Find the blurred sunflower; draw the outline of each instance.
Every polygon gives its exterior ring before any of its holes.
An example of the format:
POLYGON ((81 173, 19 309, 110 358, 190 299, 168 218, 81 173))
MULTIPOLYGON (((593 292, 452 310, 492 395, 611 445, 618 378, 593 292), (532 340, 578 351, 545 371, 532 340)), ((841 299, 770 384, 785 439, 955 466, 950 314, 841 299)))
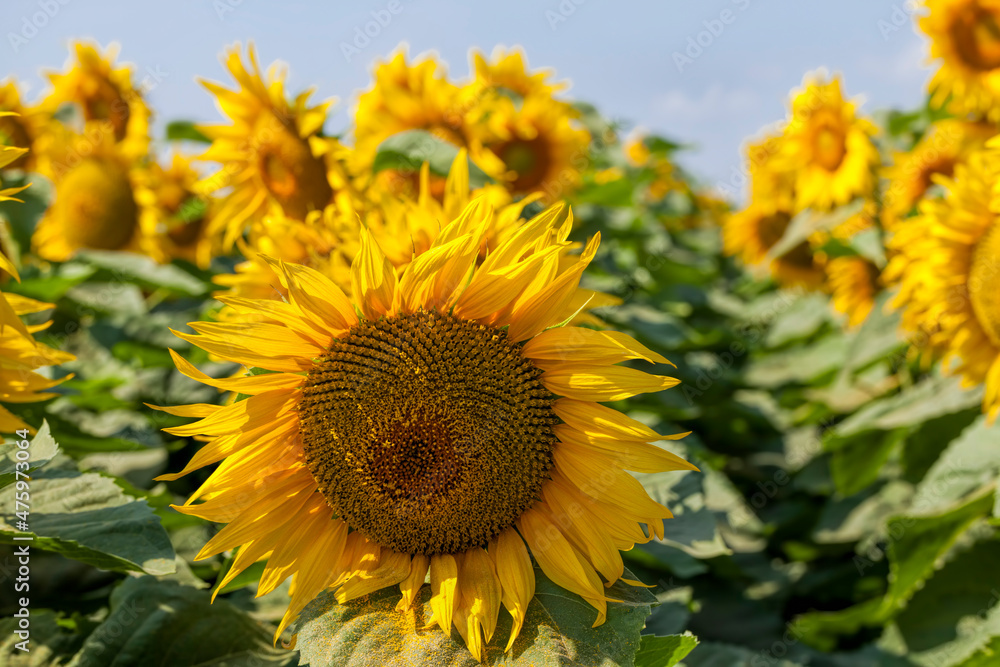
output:
POLYGON ((919 19, 919 26, 931 40, 930 58, 941 61, 939 68, 929 82, 932 104, 939 107, 947 105, 948 110, 957 115, 972 114, 995 121, 1000 120, 1000 4, 994 0, 925 0, 924 4, 929 13, 919 19))
MULTIPOLYGON (((46 115, 37 108, 26 108, 22 102, 19 91, 14 81, 0 82, 0 144, 25 149, 33 148, 38 138, 44 130, 46 123, 46 115)), ((26 152, 1 169, 18 169, 28 171, 35 170, 34 152, 26 152)))
POLYGON ((984 409, 993 419, 1000 410, 1000 285, 996 266, 1000 252, 1000 226, 995 209, 992 189, 1000 177, 1000 155, 992 150, 972 154, 966 163, 956 165, 954 176, 939 179, 946 189, 944 199, 924 199, 919 206, 919 214, 904 227, 914 233, 901 239, 898 234, 889 241, 898 253, 894 261, 907 263, 901 274, 899 293, 893 303, 902 309, 902 324, 913 336, 919 349, 943 357, 944 371, 960 373, 966 385, 985 383, 984 409))
MULTIPOLYGON (((377 63, 372 88, 359 97, 355 117, 354 137, 355 141, 354 163, 356 173, 365 174, 371 169, 379 145, 389 137, 408 130, 424 130, 441 140, 466 149, 474 162, 489 173, 495 173, 502 167, 496 158, 483 150, 480 136, 481 130, 475 120, 476 112, 481 102, 478 96, 464 98, 460 87, 447 79, 443 65, 433 56, 426 56, 410 64, 404 52, 398 52, 387 62, 377 63)), ((419 185, 417 171, 385 169, 377 174, 376 181, 382 189, 396 195, 416 196, 419 185)), ((444 178, 434 177, 431 184, 434 194, 439 197, 443 191, 444 178)))
POLYGON ((765 202, 753 202, 743 209, 726 217, 723 224, 723 247, 726 255, 737 256, 748 266, 758 267, 766 264, 766 268, 779 284, 786 287, 802 287, 813 289, 820 287, 824 280, 823 258, 815 253, 808 241, 803 241, 779 256, 771 257, 773 249, 784 236, 793 217, 789 211, 778 209, 765 202))
MULTIPOLYGON (((51 309, 54 305, 37 301, 20 295, 0 292, 0 403, 26 403, 44 400, 56 396, 51 393, 40 393, 57 385, 67 378, 52 380, 34 371, 41 367, 58 364, 75 360, 74 355, 54 349, 35 340, 33 334, 47 328, 51 322, 35 325, 26 325, 19 316, 51 309)), ((0 432, 12 433, 23 428, 34 434, 34 428, 0 405, 0 432)), ((0 144, 0 170, 21 158, 28 149, 14 145, 0 144)), ((20 281, 16 265, 0 251, 0 270, 20 281)), ((0 201, 21 201, 14 196, 29 186, 0 189, 0 201)), ((0 120, 17 118, 16 113, 9 111, 0 111, 0 120)))
POLYGON ((825 210, 847 203, 857 196, 868 196, 874 188, 873 170, 881 159, 871 137, 875 132, 875 126, 866 119, 857 117, 854 103, 844 100, 839 77, 824 82, 821 74, 806 76, 803 88, 794 92, 791 104, 791 116, 785 129, 782 143, 784 170, 795 177, 795 209, 815 208, 825 210))
POLYGON ((971 153, 982 148, 986 141, 996 133, 996 128, 984 123, 975 123, 951 119, 946 119, 935 122, 910 151, 896 154, 893 165, 886 170, 888 185, 883 197, 885 226, 890 230, 912 210, 933 184, 935 175, 951 176, 956 164, 964 162, 971 153))
POLYGON ((856 327, 865 321, 874 306, 875 298, 880 290, 880 269, 867 258, 856 256, 845 256, 829 259, 825 265, 832 306, 835 310, 846 315, 848 327, 856 327))
POLYGON ((367 230, 352 268, 350 298, 322 274, 302 266, 271 261, 289 295, 288 302, 246 300, 238 305, 262 318, 257 324, 192 323, 199 335, 177 335, 218 356, 275 373, 213 381, 175 354, 179 369, 191 378, 250 397, 227 406, 195 405, 161 409, 200 421, 167 430, 175 435, 205 437, 207 443, 175 478, 217 461, 222 463, 179 511, 228 524, 199 552, 199 559, 240 547, 222 586, 259 559, 268 558, 257 594, 265 594, 294 573, 291 601, 276 638, 315 595, 329 587, 341 603, 389 586, 400 586, 399 610, 409 610, 429 572, 433 624, 450 634, 453 623, 477 660, 494 634, 501 603, 515 619, 505 650, 512 648, 534 593, 532 556, 550 580, 584 598, 596 611, 595 626, 606 621, 606 585, 623 577, 620 551, 662 533, 669 510, 650 499, 627 470, 654 471, 692 469, 690 464, 650 443, 665 437, 601 403, 672 387, 677 380, 615 365, 632 358, 667 364, 666 360, 625 335, 557 325, 600 241, 593 237, 579 256, 564 254, 571 219, 560 205, 527 223, 476 266, 490 211, 477 199, 441 231, 433 246, 398 274, 367 230))
POLYGON ((514 195, 543 192, 550 201, 561 197, 578 187, 581 181, 581 171, 589 164, 588 151, 590 136, 588 131, 576 123, 577 114, 566 104, 541 96, 529 96, 518 103, 504 96, 496 96, 485 111, 488 130, 484 145, 505 165, 501 180, 514 195))
POLYGON ((520 48, 507 49, 497 46, 489 60, 480 51, 473 51, 472 56, 474 83, 486 88, 512 93, 523 98, 536 95, 549 97, 568 88, 567 82, 548 82, 549 78, 554 75, 553 70, 545 69, 529 72, 524 54, 520 48))
POLYGON ((53 88, 41 104, 50 113, 55 113, 65 105, 71 105, 78 109, 84 122, 112 135, 122 154, 137 159, 145 155, 149 145, 149 120, 151 112, 143 100, 141 91, 133 85, 131 67, 113 68, 118 51, 118 45, 110 45, 103 55, 95 44, 76 42, 71 46, 76 57, 68 59, 66 72, 47 74, 53 88))
POLYGON ((256 224, 271 210, 278 208, 287 216, 303 221, 311 211, 321 210, 333 202, 338 192, 347 186, 341 163, 347 151, 335 140, 321 135, 330 101, 308 107, 309 90, 300 94, 290 103, 286 100, 284 86, 285 72, 272 65, 266 78, 262 75, 253 45, 247 48, 249 70, 241 60, 240 45, 236 44, 226 52, 226 66, 239 86, 235 91, 203 79, 202 84, 215 95, 218 106, 234 122, 230 125, 199 126, 200 130, 213 141, 200 159, 220 163, 221 169, 201 182, 198 187, 206 194, 229 188, 209 224, 208 235, 223 235, 223 249, 228 250, 247 227, 256 224))
POLYGON ((213 239, 207 235, 211 203, 199 194, 196 187, 200 174, 193 168, 190 158, 174 153, 169 167, 165 168, 155 162, 138 172, 135 196, 141 210, 140 227, 151 231, 158 251, 157 259, 165 262, 175 258, 183 259, 207 269, 213 255, 213 239))
POLYGON ((127 250, 155 256, 157 251, 151 243, 151 235, 140 226, 145 217, 140 214, 140 207, 136 200, 136 171, 132 168, 133 162, 109 134, 100 130, 88 131, 89 125, 81 136, 65 130, 52 130, 47 137, 52 143, 39 167, 40 172, 51 180, 55 187, 55 198, 36 228, 32 238, 32 244, 40 256, 51 261, 66 261, 80 248, 107 250, 127 250))

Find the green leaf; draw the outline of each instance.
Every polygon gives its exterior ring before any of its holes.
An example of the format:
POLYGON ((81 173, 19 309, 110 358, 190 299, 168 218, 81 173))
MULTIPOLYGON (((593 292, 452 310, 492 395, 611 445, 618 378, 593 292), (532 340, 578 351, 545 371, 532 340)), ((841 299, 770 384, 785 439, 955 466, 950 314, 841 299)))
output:
POLYGON ((166 136, 167 140, 184 140, 205 143, 211 143, 211 139, 202 133, 193 122, 180 120, 168 122, 166 129, 166 136))
POLYGON ((159 581, 152 577, 128 578, 110 595, 111 612, 107 619, 91 633, 72 663, 72 667, 116 667, 120 665, 141 665, 145 667, 167 667, 178 665, 229 667, 294 667, 297 663, 297 653, 275 648, 269 632, 239 609, 221 599, 210 605, 209 593, 169 581, 159 581))
MULTIPOLYGON (((424 130, 408 130, 389 137, 379 145, 372 168, 374 174, 386 169, 395 169, 418 173, 423 163, 427 162, 431 172, 439 176, 446 177, 458 153, 458 147, 439 138, 424 130)), ((470 185, 475 188, 485 185, 489 179, 485 172, 469 160, 469 173, 470 185)))
POLYGON ((635 655, 635 667, 672 667, 691 652, 698 644, 697 638, 689 634, 684 635, 654 636, 647 635, 642 637, 639 651, 635 655))
MULTIPOLYGON (((434 665, 440 667, 479 667, 454 628, 449 638, 439 628, 421 629, 430 619, 430 588, 426 584, 421 590, 416 609, 405 613, 394 611, 400 595, 397 587, 389 587, 345 604, 339 604, 331 592, 324 593, 306 607, 294 625, 302 662, 313 667, 364 667, 382 665, 434 665)), ((597 611, 581 598, 555 585, 536 567, 536 592, 528 606, 524 626, 505 660, 503 652, 511 627, 510 615, 502 608, 494 637, 484 652, 484 664, 512 667, 630 666, 640 645, 640 631, 655 599, 646 589, 633 587, 620 582, 608 589, 607 596, 625 602, 608 604, 607 622, 595 628, 591 628, 597 611)), ((626 570, 625 577, 634 577, 626 570)))
POLYGON ((131 253, 111 251, 85 250, 77 252, 77 258, 103 270, 110 272, 116 279, 155 289, 161 288, 173 293, 186 296, 206 296, 213 286, 174 264, 161 265, 148 257, 131 253))
MULTIPOLYGON (((57 455, 59 447, 51 436, 48 423, 44 421, 27 448, 27 458, 28 468, 22 470, 22 474, 29 474, 42 466, 57 455)), ((5 442, 0 445, 0 490, 16 481, 16 465, 19 460, 16 453, 21 450, 16 443, 23 440, 7 436, 5 442)))
POLYGON ((926 512, 952 503, 986 485, 992 483, 1000 470, 1000 428, 989 424, 985 416, 979 416, 960 436, 951 442, 917 486, 913 500, 914 507, 926 512))
MULTIPOLYGON (((934 573, 938 562, 949 550, 972 523, 988 514, 992 508, 994 496, 992 488, 987 488, 961 504, 952 506, 942 513, 924 516, 898 516, 888 521, 890 577, 888 590, 881 599, 873 599, 846 609, 834 612, 812 612, 801 615, 794 621, 793 632, 808 644, 821 650, 830 650, 836 643, 837 636, 856 634, 862 627, 882 624, 900 612, 912 596, 934 573)), ((859 555, 854 561, 860 575, 873 564, 865 558, 859 555)))
POLYGON ((819 212, 808 209, 798 214, 793 218, 781 239, 768 251, 768 259, 775 259, 781 257, 809 239, 814 233, 833 229, 861 211, 863 206, 863 200, 859 200, 840 207, 831 212, 819 212))
POLYGON ((55 552, 102 569, 121 571, 140 571, 152 574, 167 574, 174 571, 174 552, 169 539, 159 520, 145 501, 128 497, 113 480, 96 473, 79 473, 68 458, 60 457, 37 469, 29 484, 28 513, 27 522, 31 532, 17 528, 23 519, 15 514, 24 510, 24 504, 17 505, 14 484, 0 491, 0 542, 20 544, 55 552), (27 535, 33 538, 30 542, 13 540, 27 535))
POLYGON ((856 494, 875 482, 879 477, 882 468, 892 453, 908 434, 907 429, 897 429, 886 433, 880 432, 868 432, 862 437, 855 438, 845 445, 835 450, 831 459, 831 475, 839 494, 844 497, 856 494))
POLYGON ((66 664, 81 647, 87 635, 78 628, 69 629, 66 619, 60 619, 54 611, 30 608, 29 640, 26 653, 15 646, 23 640, 16 634, 18 619, 11 617, 3 619, 0 623, 0 663, 7 667, 52 667, 66 664))

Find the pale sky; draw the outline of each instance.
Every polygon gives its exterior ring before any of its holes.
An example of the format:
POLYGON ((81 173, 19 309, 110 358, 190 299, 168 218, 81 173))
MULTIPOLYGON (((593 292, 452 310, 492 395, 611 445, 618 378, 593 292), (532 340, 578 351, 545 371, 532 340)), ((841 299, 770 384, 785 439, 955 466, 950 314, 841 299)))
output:
POLYGON ((370 84, 372 62, 391 53, 402 42, 409 44, 411 56, 432 49, 445 59, 456 78, 468 74, 468 49, 477 47, 489 53, 495 45, 523 45, 532 66, 554 68, 560 78, 572 80, 571 97, 594 103, 606 116, 664 134, 691 147, 679 160, 708 186, 725 185, 741 162, 741 141, 784 115, 788 92, 799 85, 805 72, 821 67, 843 74, 846 94, 864 98, 863 112, 886 107, 912 108, 923 101, 928 75, 925 42, 913 28, 903 0, 670 0, 626 2, 606 0, 506 0, 500 3, 451 0, 355 0, 349 3, 317 0, 181 0, 153 3, 119 0, 4 0, 0 75, 13 74, 29 86, 29 99, 43 90, 42 68, 62 68, 70 38, 87 37, 121 44, 121 59, 136 65, 139 80, 160 81, 147 95, 157 114, 155 129, 160 133, 167 120, 219 121, 211 96, 195 80, 196 75, 230 83, 219 57, 226 45, 253 39, 264 65, 279 59, 288 64, 290 92, 315 85, 317 99, 340 98, 327 129, 340 132, 347 124, 357 93, 370 84), (367 26, 372 37, 358 49, 353 42, 368 23, 380 19, 382 24, 367 26))

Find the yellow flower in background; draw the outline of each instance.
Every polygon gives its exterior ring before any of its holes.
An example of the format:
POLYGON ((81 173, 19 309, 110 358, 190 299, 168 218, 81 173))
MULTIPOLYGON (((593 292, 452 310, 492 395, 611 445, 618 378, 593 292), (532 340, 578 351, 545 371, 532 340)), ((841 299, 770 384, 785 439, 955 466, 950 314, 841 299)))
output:
POLYGON ((782 158, 786 143, 784 135, 780 133, 767 133, 754 141, 747 142, 745 149, 750 185, 750 198, 752 202, 763 204, 775 210, 790 211, 794 209, 796 177, 795 173, 782 158))
POLYGON ((856 256, 846 256, 829 259, 825 266, 832 305, 835 310, 846 315, 848 326, 853 328, 861 324, 868 316, 874 306, 875 297, 881 289, 879 268, 867 258, 856 256))
POLYGON ((122 154, 137 160, 145 155, 149 144, 149 123, 150 111, 143 100, 141 91, 135 87, 132 78, 132 69, 127 66, 115 68, 114 64, 118 51, 118 45, 112 45, 102 54, 96 44, 77 42, 72 45, 75 60, 71 57, 67 63, 65 73, 48 73, 53 88, 41 104, 50 113, 54 113, 65 105, 71 105, 77 109, 85 123, 92 127, 101 127, 103 132, 111 133, 122 154))
POLYGON ((487 122, 489 128, 485 145, 504 164, 505 172, 500 179, 514 195, 543 192, 549 201, 562 197, 578 187, 581 181, 581 171, 589 165, 588 149, 590 141, 590 133, 576 123, 576 115, 566 104, 544 97, 532 96, 524 99, 518 104, 506 97, 495 97, 489 107, 487 122))
MULTIPOLYGON (((4 148, 13 147, 27 150, 35 147, 38 138, 44 130, 47 123, 46 114, 37 108, 28 108, 24 106, 16 82, 9 80, 0 84, 0 143, 4 148)), ((34 152, 26 152, 18 158, 7 163, 2 169, 18 169, 32 172, 35 168, 34 152)))
POLYGON ((498 45, 489 59, 476 49, 472 54, 472 61, 474 76, 474 83, 484 87, 513 93, 523 98, 536 95, 549 97, 568 88, 568 82, 548 82, 549 77, 554 76, 554 70, 544 69, 529 72, 525 55, 519 47, 508 49, 498 45))
POLYGON ((844 100, 838 76, 824 82, 822 75, 808 75, 805 80, 803 88, 793 92, 790 118, 784 132, 781 161, 783 169, 795 177, 795 211, 810 208, 826 210, 848 203, 856 197, 870 195, 874 187, 873 171, 881 159, 871 139, 876 130, 870 121, 856 115, 855 103, 844 100))
POLYGON ((158 253, 157 260, 165 262, 177 258, 186 260, 204 269, 208 267, 213 256, 213 239, 207 234, 212 203, 198 193, 196 185, 200 177, 199 172, 192 166, 190 157, 174 154, 168 168, 154 162, 138 172, 137 179, 136 199, 140 206, 142 219, 140 223, 141 228, 151 231, 158 253))
POLYGON ((988 151, 971 154, 966 164, 957 164, 953 178, 940 178, 947 194, 941 199, 924 199, 919 206, 919 214, 906 223, 907 236, 895 235, 890 242, 897 254, 893 261, 906 264, 901 273, 899 292, 893 303, 902 310, 902 324, 919 350, 943 357, 943 370, 961 374, 966 385, 985 383, 984 409, 993 419, 1000 410, 1000 276, 996 269, 1000 256, 1000 231, 992 189, 1000 177, 1000 154, 988 151))
POLYGON ((389 137, 408 130, 425 130, 439 139, 468 150, 474 161, 481 157, 481 145, 473 119, 473 113, 478 103, 476 99, 462 100, 460 87, 448 80, 443 65, 433 56, 425 56, 410 64, 404 52, 398 52, 387 62, 380 62, 375 66, 373 86, 359 97, 355 114, 354 137, 355 159, 359 171, 371 168, 379 145, 389 137))
MULTIPOLYGON (((35 340, 33 334, 46 329, 50 323, 30 326, 21 321, 20 316, 51 309, 53 305, 15 294, 0 292, 0 403, 25 403, 45 400, 56 395, 51 393, 40 393, 57 385, 67 378, 52 380, 36 372, 40 367, 58 364, 74 360, 74 355, 54 349, 35 340)), ((11 433, 24 428, 34 433, 33 428, 0 404, 0 432, 11 433)), ((0 144, 0 170, 23 157, 28 149, 12 145, 0 144)), ((0 251, 0 270, 20 281, 17 266, 0 251)), ((30 186, 0 189, 0 201, 21 201, 13 196, 30 186)), ((16 113, 11 111, 0 111, 0 121, 12 118, 17 119, 16 113)))
POLYGON ((133 161, 111 135, 98 126, 88 126, 80 136, 65 130, 52 130, 47 138, 51 143, 39 170, 52 181, 55 187, 54 200, 40 221, 32 237, 32 244, 40 256, 51 261, 66 261, 79 249, 126 250, 156 256, 149 232, 142 229, 140 207, 136 200, 136 172, 132 167, 133 161))
POLYGON ((652 500, 627 470, 654 471, 692 469, 692 465, 650 443, 665 438, 601 403, 671 387, 677 380, 615 365, 628 359, 667 362, 626 335, 557 325, 599 243, 592 238, 579 256, 561 255, 571 223, 564 207, 553 207, 527 224, 476 266, 490 210, 478 199, 441 231, 433 246, 398 274, 367 231, 353 265, 350 297, 319 273, 298 265, 271 262, 289 293, 289 302, 245 300, 237 305, 262 319, 255 324, 192 323, 199 335, 178 335, 220 357, 275 373, 213 381, 175 354, 179 370, 197 380, 250 397, 227 406, 187 405, 163 410, 200 421, 166 430, 177 436, 203 436, 208 442, 175 478, 212 463, 222 463, 179 511, 228 524, 199 552, 198 559, 240 547, 220 588, 257 560, 268 558, 257 594, 267 593, 294 573, 291 604, 278 628, 277 637, 317 593, 331 588, 341 603, 386 587, 400 586, 399 610, 409 610, 429 572, 433 623, 449 634, 454 624, 477 660, 494 633, 501 604, 515 619, 505 650, 514 646, 534 591, 533 558, 552 581, 584 598, 595 610, 594 625, 605 622, 605 585, 623 577, 620 551, 661 534, 670 511, 652 500))
POLYGON ((233 122, 229 125, 199 126, 213 143, 200 159, 220 163, 221 169, 203 180, 199 186, 205 194, 228 189, 213 216, 208 233, 223 235, 223 249, 228 251, 247 227, 252 227, 273 209, 279 208, 284 215, 300 220, 334 202, 337 193, 347 186, 341 163, 347 152, 336 140, 321 135, 330 102, 309 106, 308 101, 311 91, 302 92, 290 102, 286 99, 284 86, 285 72, 272 65, 266 78, 261 72, 253 45, 248 46, 249 69, 242 61, 240 44, 227 50, 225 65, 239 86, 235 91, 209 81, 201 81, 216 98, 218 106, 233 122))
POLYGON ((995 0, 925 0, 924 4, 929 13, 919 19, 919 26, 931 40, 930 58, 939 61, 939 67, 928 84, 933 104, 940 107, 946 105, 949 111, 957 115, 970 114, 995 121, 1000 120, 1000 4, 995 0))
POLYGON ((883 197, 886 228, 891 229, 912 210, 933 184, 936 175, 951 176, 956 165, 965 161, 971 153, 982 148, 987 140, 998 132, 996 128, 984 123, 975 123, 950 119, 935 122, 909 152, 895 154, 893 165, 886 170, 888 185, 883 197))
POLYGON ((824 280, 823 258, 815 254, 808 241, 803 241, 779 256, 768 259, 773 248, 782 239, 792 220, 791 213, 760 202, 753 202, 744 209, 728 216, 723 223, 723 241, 724 251, 727 255, 739 257, 749 267, 761 267, 770 272, 778 284, 787 287, 802 287, 813 289, 820 287, 824 280))

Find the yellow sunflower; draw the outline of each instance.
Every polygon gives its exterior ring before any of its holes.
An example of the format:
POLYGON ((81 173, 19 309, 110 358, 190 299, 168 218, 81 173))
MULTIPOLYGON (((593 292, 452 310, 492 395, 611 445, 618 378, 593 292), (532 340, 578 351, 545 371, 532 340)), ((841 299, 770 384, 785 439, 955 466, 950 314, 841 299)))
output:
POLYGON ((49 134, 52 143, 39 167, 40 171, 52 181, 55 187, 55 197, 34 232, 32 243, 40 256, 51 261, 66 261, 79 249, 126 250, 155 256, 156 252, 150 241, 150 234, 141 227, 144 217, 136 200, 136 171, 132 168, 133 162, 108 133, 88 125, 80 135, 54 129, 49 134))
MULTIPOLYGON (((0 403, 25 403, 45 400, 56 395, 51 393, 40 393, 55 386, 67 378, 52 380, 36 372, 37 368, 71 361, 76 358, 71 354, 56 350, 35 340, 33 334, 48 327, 50 323, 28 326, 21 321, 20 316, 50 309, 52 305, 14 294, 0 292, 0 403)), ((0 404, 0 432, 11 433, 24 428, 33 433, 34 429, 0 404)), ((10 145, 0 145, 0 169, 21 158, 28 149, 10 145)), ((0 270, 20 281, 16 265, 0 251, 0 270)), ((0 201, 21 201, 14 196, 29 186, 0 189, 0 201)), ((14 112, 0 110, 0 120, 16 117, 14 112)))
POLYGON ((184 259, 203 268, 208 267, 214 254, 214 241, 207 233, 211 212, 212 202, 198 193, 196 185, 201 175, 192 166, 190 158, 174 153, 170 165, 166 168, 155 162, 138 172, 135 197, 141 208, 140 227, 151 231, 158 253, 156 259, 165 262, 175 258, 184 259))
POLYGON ((902 309, 902 323, 920 349, 943 358, 944 370, 961 374, 966 385, 985 383, 984 410, 994 419, 1000 407, 1000 287, 996 266, 1000 252, 1000 231, 992 189, 1000 176, 1000 154, 986 151, 972 154, 966 164, 957 164, 953 178, 940 178, 947 191, 943 199, 924 199, 919 206, 919 214, 907 222, 905 229, 914 233, 901 238, 898 233, 889 241, 898 254, 895 261, 907 263, 901 275, 899 292, 893 303, 902 309))
MULTIPOLYGON (((35 108, 26 108, 21 99, 19 91, 14 81, 0 82, 0 144, 25 149, 33 148, 38 138, 44 130, 46 123, 46 114, 35 108)), ((9 163, 2 169, 18 169, 32 172, 35 168, 34 152, 27 152, 9 163)))
POLYGON ((589 165, 590 133, 576 122, 576 114, 566 105, 546 97, 534 96, 526 98, 518 104, 507 97, 497 96, 489 106, 487 120, 489 131, 484 145, 503 163, 506 172, 500 177, 511 192, 517 194, 543 192, 549 201, 560 198, 578 187, 581 180, 581 171, 589 165))
POLYGON ((871 138, 875 131, 874 125, 869 121, 856 115, 855 103, 844 100, 838 76, 824 82, 822 75, 808 75, 805 80, 803 88, 793 93, 790 118, 784 132, 782 160, 784 170, 795 175, 795 207, 797 211, 810 207, 825 210, 847 203, 858 196, 868 196, 874 188, 873 171, 879 161, 879 154, 871 138))
POLYGON ((891 229, 912 210, 933 184, 935 175, 951 176, 957 163, 964 162, 971 153, 982 148, 987 140, 997 132, 996 127, 983 123, 975 123, 952 119, 946 119, 934 123, 910 151, 896 154, 894 164, 886 170, 888 185, 883 197, 886 227, 891 229))
POLYGON ((330 588, 341 603, 389 586, 400 586, 399 611, 408 613, 429 574, 434 624, 450 635, 453 623, 477 660, 491 640, 502 604, 514 619, 506 650, 514 645, 534 593, 532 556, 551 581, 577 594, 595 609, 594 625, 606 620, 606 584, 623 578, 622 551, 662 533, 669 510, 653 501, 626 470, 651 471, 693 469, 687 462, 651 443, 665 437, 601 403, 672 387, 678 381, 616 364, 633 358, 667 364, 665 359, 623 334, 557 325, 600 241, 593 237, 578 256, 561 254, 571 223, 564 206, 551 207, 477 263, 489 212, 484 202, 477 199, 441 231, 433 246, 398 275, 372 236, 362 230, 361 249, 353 265, 350 297, 320 273, 299 265, 271 262, 289 296, 288 302, 243 300, 233 304, 263 318, 257 324, 192 323, 199 335, 177 334, 214 355, 274 373, 214 381, 175 354, 179 369, 191 378, 250 397, 227 406, 195 405, 162 409, 200 421, 166 430, 175 435, 202 437, 208 442, 175 478, 212 463, 222 463, 179 511, 228 524, 199 552, 199 559, 240 547, 227 582, 257 560, 268 559, 257 594, 265 594, 294 573, 291 601, 276 638, 316 594, 330 588))
POLYGON ((972 114, 995 121, 1000 120, 1000 3, 995 0, 925 0, 924 4, 929 13, 919 19, 919 26, 931 40, 930 57, 941 64, 929 83, 933 104, 938 107, 947 104, 948 110, 957 115, 972 114))
POLYGON ((228 189, 209 225, 209 235, 223 234, 223 249, 228 250, 247 227, 256 224, 275 207, 289 217, 302 221, 312 211, 320 210, 332 203, 347 186, 342 164, 346 150, 337 140, 321 136, 330 101, 314 106, 308 106, 309 91, 299 94, 291 103, 286 99, 284 85, 285 73, 273 65, 265 78, 261 72, 253 45, 248 46, 249 69, 241 61, 240 44, 228 49, 225 63, 239 87, 231 90, 210 81, 201 82, 215 96, 218 106, 234 122, 230 125, 199 126, 213 142, 200 159, 219 163, 222 169, 202 180, 199 187, 205 194, 228 189))
POLYGON ((831 302, 834 309, 847 316, 847 326, 853 328, 864 322, 874 306, 875 297, 880 290, 880 270, 875 264, 866 258, 857 256, 845 256, 830 259, 826 264, 827 280, 831 295, 831 302))
POLYGON ((143 100, 141 91, 133 84, 131 67, 113 68, 119 47, 113 44, 102 54, 96 44, 78 42, 71 45, 76 58, 68 60, 66 73, 49 73, 48 77, 54 88, 43 100, 42 106, 51 114, 64 105, 73 105, 80 111, 83 120, 91 127, 99 127, 102 132, 111 134, 123 154, 135 159, 145 156, 149 142, 149 123, 150 111, 143 100))
POLYGON ((769 272, 780 285, 787 287, 803 287, 814 290, 822 285, 825 277, 822 256, 816 254, 808 241, 801 242, 784 254, 767 261, 772 248, 782 239, 790 224, 793 216, 788 210, 777 209, 768 203, 752 202, 746 208, 725 218, 723 225, 723 247, 726 255, 737 256, 748 266, 762 268, 769 272))
POLYGON ((483 87, 511 92, 523 98, 536 95, 549 97, 568 88, 568 82, 548 82, 549 78, 555 74, 551 69, 545 69, 529 72, 525 56, 520 48, 506 49, 498 45, 494 50, 492 56, 489 60, 479 51, 472 51, 472 67, 474 74, 474 82, 483 87))

